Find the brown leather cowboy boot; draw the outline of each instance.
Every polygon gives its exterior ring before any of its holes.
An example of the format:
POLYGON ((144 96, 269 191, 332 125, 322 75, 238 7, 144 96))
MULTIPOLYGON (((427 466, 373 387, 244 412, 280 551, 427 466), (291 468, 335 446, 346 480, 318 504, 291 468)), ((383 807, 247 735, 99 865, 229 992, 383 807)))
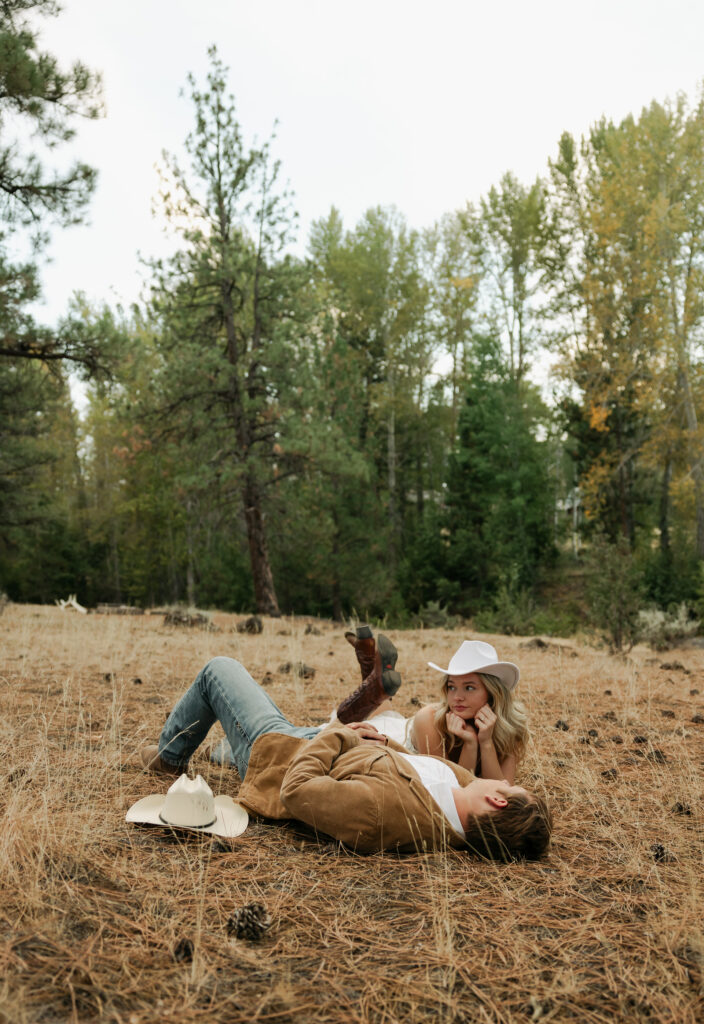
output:
POLYGON ((178 777, 187 769, 171 765, 160 757, 158 745, 149 745, 142 748, 139 752, 139 759, 143 767, 148 770, 160 774, 178 777))
POLYGON ((379 635, 377 642, 373 669, 358 688, 340 704, 337 710, 337 717, 343 724, 363 720, 385 701, 396 693, 401 684, 401 677, 394 669, 397 659, 397 652, 390 640, 383 635, 379 635))
POLYGON ((347 631, 344 638, 354 647, 357 659, 360 666, 362 682, 366 679, 374 669, 376 654, 376 646, 371 628, 367 625, 357 626, 356 632, 347 631))

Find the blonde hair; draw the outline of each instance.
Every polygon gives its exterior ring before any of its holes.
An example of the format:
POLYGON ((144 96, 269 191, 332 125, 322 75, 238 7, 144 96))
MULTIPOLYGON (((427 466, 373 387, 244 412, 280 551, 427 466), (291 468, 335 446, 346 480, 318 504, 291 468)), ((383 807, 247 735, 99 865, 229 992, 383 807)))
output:
MULTIPOLYGON (((499 678, 491 674, 477 673, 487 690, 489 698, 488 702, 496 717, 492 738, 499 762, 513 754, 519 760, 524 752, 528 735, 526 710, 521 703, 513 699, 512 692, 506 688, 499 678)), ((447 731, 446 716, 450 709, 447 699, 447 690, 450 677, 446 674, 442 683, 442 700, 434 717, 434 725, 443 739, 444 756, 448 756, 450 751, 461 744, 461 740, 447 731)))

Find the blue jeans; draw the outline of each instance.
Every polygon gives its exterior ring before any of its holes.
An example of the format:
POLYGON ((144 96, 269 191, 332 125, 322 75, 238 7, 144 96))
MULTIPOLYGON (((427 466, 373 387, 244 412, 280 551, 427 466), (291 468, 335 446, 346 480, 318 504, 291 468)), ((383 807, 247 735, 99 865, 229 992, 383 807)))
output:
POLYGON ((186 770, 189 760, 217 719, 222 724, 228 743, 223 745, 224 759, 236 767, 241 778, 245 778, 252 745, 258 736, 272 731, 309 739, 317 735, 320 727, 299 727, 291 724, 277 706, 240 663, 228 657, 218 657, 211 660, 199 673, 191 686, 178 702, 169 716, 159 739, 159 754, 166 763, 186 770))

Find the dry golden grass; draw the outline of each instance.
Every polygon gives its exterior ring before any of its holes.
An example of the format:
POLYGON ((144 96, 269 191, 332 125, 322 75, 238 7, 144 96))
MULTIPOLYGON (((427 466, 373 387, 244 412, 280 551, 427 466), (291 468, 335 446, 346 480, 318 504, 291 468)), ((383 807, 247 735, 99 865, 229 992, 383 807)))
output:
MULTIPOLYGON (((126 825, 123 813, 139 797, 167 787, 135 766, 134 753, 146 740, 155 741, 169 709, 208 658, 223 653, 243 660, 257 679, 273 673, 268 690, 295 723, 318 724, 357 680, 354 655, 336 624, 317 623, 321 635, 305 634, 306 619, 267 621, 261 637, 231 633, 236 617, 216 614, 219 634, 164 628, 160 617, 86 617, 52 608, 10 605, 0 619, 0 691, 5 753, 0 774, 3 824, 0 846, 0 1020, 14 1023, 101 1020, 125 1024, 262 1021, 389 1022, 659 1021, 695 1024, 704 1018, 702 910, 702 775, 704 727, 691 719, 704 711, 704 651, 692 646, 663 656, 638 648, 625 660, 572 643, 545 650, 522 649, 519 638, 487 638, 522 668, 521 696, 529 709, 533 740, 520 780, 550 795, 557 823, 550 857, 542 863, 505 866, 473 861, 460 854, 352 857, 333 843, 318 843, 301 829, 255 821, 233 845, 126 825), (228 938, 226 923, 232 911, 251 901, 264 902, 274 921, 259 944, 228 938), (317 669, 312 682, 276 672, 283 662, 303 661, 317 669), (174 951, 183 938, 193 941, 193 962, 175 960, 174 951), (651 847, 659 842, 672 859, 657 861, 651 847), (660 667, 677 660, 690 671, 660 667)), ((399 649, 404 686, 394 703, 405 713, 414 710, 409 698, 434 699, 437 676, 424 662, 450 656, 462 634, 435 630, 390 633, 399 649)), ((211 766, 200 751, 193 763, 216 792, 237 790, 237 774, 211 766)))

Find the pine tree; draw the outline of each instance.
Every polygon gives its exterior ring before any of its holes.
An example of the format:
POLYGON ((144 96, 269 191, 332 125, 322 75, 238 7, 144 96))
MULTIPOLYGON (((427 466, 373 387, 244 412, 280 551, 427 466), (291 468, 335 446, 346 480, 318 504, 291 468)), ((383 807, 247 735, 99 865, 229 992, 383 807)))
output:
POLYGON ((448 577, 460 584, 465 611, 490 594, 501 578, 511 574, 519 587, 532 587, 540 566, 551 561, 553 554, 551 523, 553 504, 549 483, 546 445, 537 436, 543 408, 535 390, 525 382, 519 386, 500 352, 496 339, 475 336, 472 348, 472 371, 460 417, 458 442, 449 463, 446 502, 446 521, 448 577))
POLYGON ((279 607, 271 565, 266 517, 267 491, 273 486, 281 453, 282 389, 294 397, 300 335, 298 296, 306 283, 303 267, 284 252, 294 221, 285 191, 278 185, 279 165, 271 159, 269 143, 247 149, 235 112, 234 99, 226 93, 226 70, 213 47, 210 52, 211 66, 203 92, 189 77, 196 126, 185 142, 191 163, 189 173, 167 156, 162 198, 166 214, 185 244, 173 260, 155 267, 152 314, 156 319, 163 362, 163 413, 186 438, 194 438, 205 424, 213 447, 209 461, 200 467, 201 486, 216 488, 224 482, 238 494, 245 523, 257 612, 278 615, 279 607))

